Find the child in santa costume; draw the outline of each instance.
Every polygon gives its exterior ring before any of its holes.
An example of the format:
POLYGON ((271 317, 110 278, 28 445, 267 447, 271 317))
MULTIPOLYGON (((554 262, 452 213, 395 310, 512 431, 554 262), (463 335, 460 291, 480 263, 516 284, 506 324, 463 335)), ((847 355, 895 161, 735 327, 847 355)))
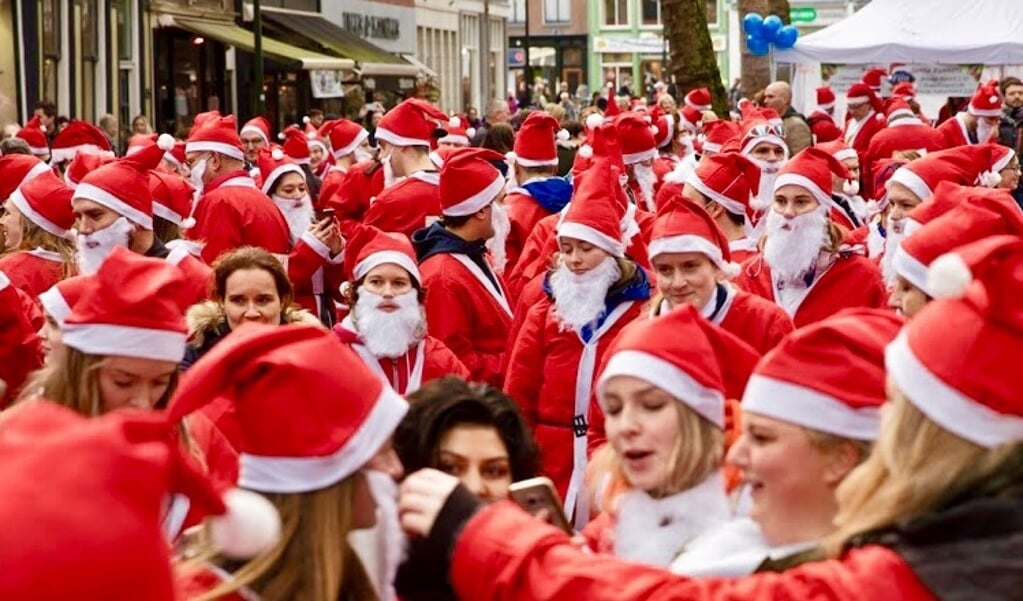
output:
POLYGON ((889 312, 877 309, 851 309, 790 334, 758 363, 742 397, 742 433, 727 453, 727 461, 741 470, 744 486, 739 496, 749 503, 748 517, 738 517, 694 540, 672 564, 672 572, 693 575, 739 576, 759 571, 780 571, 801 561, 792 557, 812 549, 834 530, 833 522, 837 508, 834 491, 847 475, 866 458, 880 431, 880 408, 885 402, 884 348, 896 337, 904 321, 889 312), (795 474, 787 468, 798 462, 801 469, 795 474))
POLYGON ((383 231, 402 233, 411 238, 416 231, 428 226, 442 215, 438 172, 428 156, 439 130, 439 124, 448 122, 447 115, 424 100, 412 98, 404 101, 383 116, 375 132, 375 136, 381 149, 381 160, 389 164, 394 176, 402 180, 389 186, 385 181, 385 187, 370 204, 362 222, 377 227, 383 231))
POLYGON ((741 288, 775 302, 791 316, 797 328, 818 321, 848 307, 882 307, 886 299, 878 266, 856 251, 843 246, 843 233, 828 217, 832 174, 849 180, 850 176, 844 165, 833 156, 815 147, 810 147, 802 151, 782 168, 774 185, 775 201, 765 218, 767 232, 762 254, 745 262, 735 283, 741 288))
POLYGON ((512 313, 502 280, 494 271, 487 258, 485 242, 494 235, 495 212, 503 209, 499 202, 504 194, 505 178, 491 162, 504 160, 503 156, 490 149, 455 149, 445 161, 441 170, 440 187, 444 217, 441 221, 415 233, 412 240, 419 263, 423 286, 428 292, 425 299, 426 317, 429 333, 444 343, 464 364, 475 381, 485 381, 497 387, 504 381, 502 367, 512 313))
POLYGON ((351 274, 347 301, 352 310, 333 330, 340 340, 352 348, 370 369, 397 392, 404 396, 416 391, 425 383, 447 375, 470 378, 470 372, 443 342, 427 333, 425 294, 412 245, 403 236, 385 233, 371 226, 357 226, 346 248, 346 271, 351 274))
POLYGON ((6 525, 0 535, 0 560, 6 568, 0 576, 0 598, 51 601, 66 599, 145 599, 153 601, 181 600, 174 582, 169 546, 159 523, 168 498, 184 498, 210 516, 211 547, 240 558, 256 555, 271 547, 280 534, 280 521, 272 505, 255 494, 211 483, 191 466, 171 436, 172 425, 155 413, 118 412, 90 420, 53 403, 41 402, 4 421, 0 449, 5 459, 1 468, 6 493, 0 500, 0 517, 6 525), (114 515, 117 519, 96 519, 114 515))
POLYGON ((222 252, 243 246, 257 246, 284 257, 291 247, 287 223, 284 217, 267 196, 259 190, 249 173, 243 169, 244 157, 234 115, 223 117, 217 115, 207 118, 190 132, 186 145, 187 162, 191 169, 190 180, 199 193, 194 212, 195 226, 186 233, 189 239, 202 243, 202 259, 211 265, 222 252))
POLYGON ((543 280, 544 299, 530 307, 511 350, 504 391, 519 403, 528 422, 535 428, 535 436, 542 452, 544 472, 553 479, 565 503, 566 513, 578 526, 587 523, 589 514, 582 488, 587 453, 586 418, 595 371, 612 340, 625 325, 639 316, 649 295, 649 282, 645 272, 626 256, 620 230, 621 213, 613 195, 620 173, 607 159, 599 158, 577 179, 573 200, 557 230, 561 250, 558 264, 543 280))
POLYGON ((606 417, 608 444, 594 455, 591 466, 607 478, 601 506, 608 509, 582 531, 593 550, 652 565, 666 566, 689 541, 731 519, 732 513, 722 469, 726 398, 738 398, 760 354, 739 339, 707 321, 694 306, 685 306, 653 320, 635 322, 624 329, 607 352, 607 360, 597 379, 597 398, 606 417))
MULTIPOLYGON (((316 326, 285 326, 249 325, 221 343, 187 372, 168 411, 172 419, 193 413, 214 398, 224 399, 231 406, 233 420, 241 433, 239 487, 261 494, 278 510, 283 526, 281 539, 266 553, 248 562, 236 562, 231 556, 215 555, 207 564, 183 570, 184 590, 193 597, 248 599, 254 594, 263 598, 345 600, 394 598, 389 591, 401 549, 394 494, 402 469, 389 437, 407 412, 407 403, 364 365, 354 352, 338 341, 334 334, 316 326), (380 585, 370 580, 362 563, 346 539, 351 531, 375 526, 379 514, 389 553, 389 572, 383 572, 380 585)), ((211 557, 201 542, 188 552, 189 556, 211 557)))
POLYGON ((26 182, 12 192, 4 204, 4 213, 0 220, 4 232, 5 250, 0 257, 0 272, 5 273, 14 286, 24 291, 34 298, 61 280, 75 273, 75 245, 70 230, 76 220, 71 208, 72 189, 66 185, 53 173, 44 173, 26 182))

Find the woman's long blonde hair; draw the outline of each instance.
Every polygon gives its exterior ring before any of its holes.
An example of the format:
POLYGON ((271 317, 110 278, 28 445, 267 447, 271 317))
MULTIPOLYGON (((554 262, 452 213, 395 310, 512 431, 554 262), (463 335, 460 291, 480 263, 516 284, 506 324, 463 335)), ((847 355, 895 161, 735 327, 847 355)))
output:
MULTIPOLYGON (((262 493, 278 510, 281 520, 281 538, 275 546, 248 561, 232 573, 232 578, 191 601, 211 601, 247 586, 259 595, 263 601, 336 601, 340 599, 377 600, 377 595, 360 561, 348 543, 347 536, 353 526, 354 497, 361 474, 356 474, 325 488, 306 493, 262 493)), ((224 563, 210 547, 207 535, 190 554, 194 559, 183 565, 182 570, 199 569, 204 562, 224 563)))
MULTIPOLYGON (((679 427, 679 435, 675 441, 669 464, 665 466, 663 485, 655 491, 649 491, 652 496, 659 497, 669 496, 689 489, 699 484, 715 472, 721 469, 724 453, 724 433, 722 429, 679 400, 673 398, 679 427)), ((622 466, 621 459, 610 444, 606 444, 594 454, 587 472, 587 481, 591 496, 600 495, 600 507, 611 508, 615 499, 623 492, 631 488, 622 466), (610 476, 605 488, 605 476, 610 476)))
POLYGON ((886 408, 880 435, 869 458, 846 478, 835 492, 840 508, 835 520, 837 531, 825 541, 825 549, 829 556, 838 557, 852 539, 858 535, 885 528, 939 509, 951 501, 969 492, 984 488, 986 482, 1001 474, 1023 474, 1023 443, 1013 443, 989 449, 970 442, 938 425, 904 397, 893 385, 889 384, 889 404, 886 408))
POLYGON ((71 239, 59 237, 43 229, 22 214, 20 218, 22 237, 21 243, 16 247, 6 252, 29 251, 39 248, 44 250, 58 253, 62 260, 62 278, 67 278, 77 274, 77 254, 75 242, 71 239))

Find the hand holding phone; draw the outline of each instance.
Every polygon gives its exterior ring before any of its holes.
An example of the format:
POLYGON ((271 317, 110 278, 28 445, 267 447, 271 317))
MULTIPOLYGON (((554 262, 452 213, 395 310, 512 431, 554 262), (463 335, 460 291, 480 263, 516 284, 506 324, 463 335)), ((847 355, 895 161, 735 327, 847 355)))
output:
POLYGON ((514 483, 509 488, 509 495, 512 500, 529 513, 541 517, 556 527, 570 535, 574 534, 572 527, 565 515, 554 484, 548 477, 538 477, 514 483))
POLYGON ((316 213, 316 221, 321 222, 327 220, 333 220, 335 215, 335 209, 329 208, 328 209, 324 209, 316 213))

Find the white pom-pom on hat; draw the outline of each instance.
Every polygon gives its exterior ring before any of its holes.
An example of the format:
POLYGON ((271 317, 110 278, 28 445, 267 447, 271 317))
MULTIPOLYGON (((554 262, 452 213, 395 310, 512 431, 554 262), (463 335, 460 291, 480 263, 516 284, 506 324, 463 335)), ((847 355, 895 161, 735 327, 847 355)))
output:
POLYGON ((610 89, 614 89, 614 82, 608 81, 606 85, 607 88, 610 89))
POLYGON ((466 129, 466 136, 471 139, 471 138, 475 137, 476 133, 477 133, 475 128, 470 127, 466 129))
POLYGON ((579 156, 585 159, 590 159, 593 155, 593 147, 587 144, 583 144, 585 145, 580 146, 577 152, 579 156))
POLYGON ((454 128, 460 126, 461 122, 459 118, 457 116, 453 116, 449 118, 448 122, 448 126, 454 128))
POLYGON ((173 150, 175 143, 175 139, 169 134, 164 133, 160 134, 157 140, 157 145, 160 149, 165 151, 165 152, 173 150))
POLYGON ((279 132, 277 135, 277 139, 282 141, 285 140, 286 136, 284 133, 285 132, 279 132))
POLYGON ((192 228, 196 225, 196 221, 193 217, 189 217, 184 219, 178 228, 182 230, 187 230, 192 228))
POLYGON ((314 131, 311 131, 306 134, 307 139, 311 140, 315 140, 318 136, 318 132, 314 131))
POLYGON ((656 135, 658 132, 658 128, 654 125, 650 125, 649 128, 650 131, 656 136, 656 135))
POLYGON ((509 151, 505 153, 505 156, 506 160, 509 164, 513 164, 515 163, 517 158, 517 154, 513 151, 509 151))
POLYGON ((749 206, 755 210, 759 212, 767 210, 771 206, 772 202, 771 200, 761 200, 758 196, 753 196, 750 201, 749 206))
POLYGON ((982 185, 989 188, 996 188, 1001 182, 1001 175, 993 171, 985 171, 980 174, 979 179, 982 185))
POLYGON ((558 140, 566 141, 570 138, 570 134, 567 129, 562 128, 557 131, 556 136, 558 140))
POLYGON ((256 493, 238 489, 233 489, 224 494, 224 502, 228 509, 224 515, 211 518, 209 522, 210 531, 213 545, 228 557, 235 559, 249 558, 269 549, 280 539, 280 518, 273 504, 264 497, 256 493))
POLYGON ((931 263, 927 272, 926 282, 930 296, 934 298, 962 298, 966 288, 973 279, 973 275, 969 267, 958 253, 947 253, 940 256, 931 263))
POLYGON ((600 114, 595 112, 586 117, 585 124, 586 128, 591 130, 596 128, 600 126, 604 121, 604 117, 600 114))
POLYGON ((989 97, 989 101, 991 104, 1000 103, 1000 97, 996 95, 993 95, 989 97))
POLYGON ((311 121, 310 117, 306 116, 304 116, 302 120, 303 124, 307 124, 311 122, 311 121))
POLYGON ((734 262, 728 262, 721 270, 727 279, 732 279, 738 276, 741 272, 741 267, 738 263, 734 262))
POLYGON ((271 152, 271 158, 276 161, 279 161, 283 159, 285 155, 282 149, 278 148, 274 148, 271 152))
POLYGON ((853 196, 857 195, 860 189, 859 182, 856 180, 844 180, 842 186, 843 191, 846 195, 853 196))

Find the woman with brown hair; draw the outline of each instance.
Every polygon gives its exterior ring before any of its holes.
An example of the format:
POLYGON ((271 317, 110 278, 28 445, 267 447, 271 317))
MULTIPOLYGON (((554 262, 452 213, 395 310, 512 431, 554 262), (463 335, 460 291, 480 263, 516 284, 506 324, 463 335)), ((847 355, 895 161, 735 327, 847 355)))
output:
POLYGON ((192 306, 186 314, 189 330, 187 348, 180 368, 187 369, 231 331, 246 323, 258 323, 276 325, 295 323, 319 323, 318 319, 293 304, 293 288, 281 263, 274 255, 258 247, 242 247, 221 255, 214 264, 210 292, 211 300, 192 306))
POLYGON ((193 561, 181 566, 183 596, 193 600, 251 599, 254 594, 265 601, 371 601, 379 597, 347 540, 349 532, 375 526, 377 503, 394 503, 394 496, 374 495, 369 482, 372 472, 391 480, 402 476, 402 466, 389 441, 392 432, 407 412, 407 403, 364 366, 357 356, 324 329, 309 325, 272 326, 251 325, 235 333, 200 360, 185 376, 168 412, 177 419, 202 408, 211 399, 225 399, 232 407, 241 433, 239 487, 262 495, 276 507, 281 517, 281 538, 275 546, 245 562, 219 555, 203 544, 204 535, 185 554, 193 561))

